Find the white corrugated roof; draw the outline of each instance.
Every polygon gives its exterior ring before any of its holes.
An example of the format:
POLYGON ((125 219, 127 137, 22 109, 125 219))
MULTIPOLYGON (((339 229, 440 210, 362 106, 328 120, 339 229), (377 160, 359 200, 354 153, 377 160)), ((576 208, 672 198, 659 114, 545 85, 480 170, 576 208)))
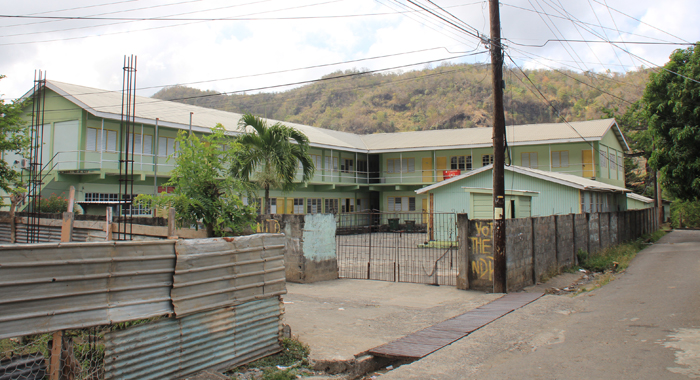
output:
POLYGON ((629 198, 646 203, 653 203, 654 201, 654 199, 650 198, 634 193, 628 193, 627 196, 629 198))
MULTIPOLYGON (((492 128, 474 128, 388 133, 361 135, 287 122, 282 123, 295 128, 306 134, 313 146, 332 148, 371 153, 394 151, 428 150, 437 149, 487 147, 492 145, 492 128)), ((155 119, 159 117, 159 125, 182 129, 189 129, 190 113, 193 112, 192 123, 194 131, 205 131, 214 127, 217 123, 221 123, 225 129, 233 133, 238 131, 237 123, 242 115, 237 113, 223 111, 175 102, 137 96, 135 110, 137 123, 153 124, 155 119)), ((548 143, 598 141, 612 128, 624 149, 629 149, 614 119, 603 119, 590 121, 563 123, 533 124, 507 127, 509 145, 528 145, 538 143, 548 143)), ((99 118, 121 120, 122 102, 122 91, 110 91, 49 80, 46 86, 99 118)), ((272 124, 278 121, 269 119, 272 124)))
MULTIPOLYGON (((597 181, 569 174, 556 172, 552 172, 511 165, 504 168, 506 170, 560 184, 582 190, 595 191, 603 191, 627 193, 631 190, 597 181)), ((493 165, 489 165, 478 169, 464 173, 429 186, 424 187, 415 191, 417 194, 422 194, 445 185, 461 180, 485 171, 491 170, 493 165)))

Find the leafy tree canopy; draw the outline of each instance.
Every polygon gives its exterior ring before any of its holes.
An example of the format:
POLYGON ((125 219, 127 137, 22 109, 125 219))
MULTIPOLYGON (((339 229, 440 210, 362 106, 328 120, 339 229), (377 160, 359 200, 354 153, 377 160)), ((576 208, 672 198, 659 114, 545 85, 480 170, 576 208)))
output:
MULTIPOLYGON (((25 122, 21 117, 22 111, 26 104, 24 102, 16 101, 7 104, 0 98, 0 151, 4 152, 9 151, 20 153, 29 147, 30 142, 29 135, 29 129, 25 122)), ((20 173, 13 168, 10 163, 0 159, 0 188, 7 193, 12 194, 24 191, 20 173)), ((5 76, 0 75, 0 80, 5 76)), ((2 200, 0 200, 0 207, 2 204, 2 200)))
POLYGON ((308 153, 309 141, 306 135, 295 129, 279 123, 269 126, 264 119, 248 113, 242 116, 239 122, 239 127, 244 133, 237 138, 237 143, 241 144, 244 148, 231 166, 232 173, 239 178, 252 181, 265 191, 265 213, 270 214, 269 189, 274 188, 281 189, 286 192, 294 190, 297 184, 295 180, 298 171, 301 167, 302 175, 301 182, 306 183, 312 178, 315 168, 312 160, 308 153))
POLYGON ((179 133, 177 139, 180 149, 170 159, 175 161, 175 167, 171 173, 171 178, 164 186, 174 186, 173 194, 163 193, 157 196, 141 194, 137 198, 135 203, 156 208, 175 207, 177 220, 180 225, 196 225, 201 221, 210 237, 226 235, 230 233, 239 234, 247 227, 252 227, 255 221, 255 209, 242 203, 241 196, 250 195, 251 185, 229 174, 229 165, 237 162, 237 158, 242 152, 242 146, 227 136, 219 123, 210 134, 199 137, 193 134, 189 136, 184 130, 179 133))
POLYGON ((642 99, 642 106, 648 121, 652 148, 649 163, 651 167, 660 171, 664 187, 673 195, 681 199, 690 200, 700 200, 700 53, 699 44, 683 50, 677 50, 670 56, 670 60, 663 69, 651 75, 642 99))

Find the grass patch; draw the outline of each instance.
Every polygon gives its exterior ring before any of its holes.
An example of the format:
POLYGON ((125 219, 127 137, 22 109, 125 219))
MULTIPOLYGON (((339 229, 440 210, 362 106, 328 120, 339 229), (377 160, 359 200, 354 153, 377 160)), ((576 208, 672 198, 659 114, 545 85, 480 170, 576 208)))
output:
MULTIPOLYGON (((246 371, 250 369, 258 369, 262 370, 262 380, 289 380, 296 379, 300 369, 309 367, 309 362, 308 358, 310 351, 308 346, 297 340, 289 338, 283 338, 281 342, 282 344, 282 350, 280 353, 263 358, 243 366, 239 367, 230 372, 233 374, 246 371), (283 367, 283 369, 278 368, 283 367)), ((230 378, 236 379, 235 375, 230 378)))
POLYGON ((630 263, 637 253, 643 249, 649 244, 657 241, 667 233, 662 230, 658 230, 653 233, 646 235, 633 241, 608 248, 594 255, 592 255, 580 249, 577 255, 580 268, 595 272, 604 272, 609 271, 616 273, 627 269, 630 263))

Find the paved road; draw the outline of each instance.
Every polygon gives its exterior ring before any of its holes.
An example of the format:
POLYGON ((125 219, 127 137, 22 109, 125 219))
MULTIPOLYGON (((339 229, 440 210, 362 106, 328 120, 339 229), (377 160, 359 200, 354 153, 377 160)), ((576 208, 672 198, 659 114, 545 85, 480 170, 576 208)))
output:
POLYGON ((576 297, 549 295, 500 319, 453 344, 419 361, 398 368, 382 376, 381 380, 398 379, 676 379, 700 378, 700 231, 674 231, 652 246, 639 253, 626 273, 602 288, 576 297))

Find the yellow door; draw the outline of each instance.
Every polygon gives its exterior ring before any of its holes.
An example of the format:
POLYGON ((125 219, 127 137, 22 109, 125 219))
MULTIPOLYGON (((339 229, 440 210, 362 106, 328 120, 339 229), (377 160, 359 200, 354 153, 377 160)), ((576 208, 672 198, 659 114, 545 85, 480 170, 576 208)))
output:
POLYGON ((432 158, 428 157, 426 158, 422 158, 422 181, 428 183, 433 182, 432 158))
POLYGON ((293 208, 293 203, 294 199, 292 198, 287 198, 286 201, 286 208, 284 213, 287 214, 293 214, 294 206, 293 208))
POLYGON ((437 179, 438 182, 444 180, 443 173, 443 171, 447 169, 446 158, 447 157, 436 157, 436 161, 437 179))
POLYGON ((592 152, 589 150, 583 150, 582 153, 582 159, 583 177, 593 177, 595 176, 593 160, 592 152))

